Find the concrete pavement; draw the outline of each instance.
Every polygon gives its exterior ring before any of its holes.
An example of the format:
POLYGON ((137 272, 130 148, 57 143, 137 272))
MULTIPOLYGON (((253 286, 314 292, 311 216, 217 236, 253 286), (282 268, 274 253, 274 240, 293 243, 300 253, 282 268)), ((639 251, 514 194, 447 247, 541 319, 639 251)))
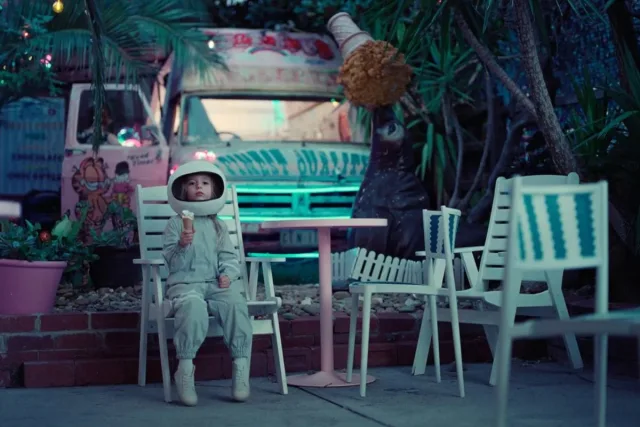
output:
MULTIPOLYGON (((383 368, 370 370, 379 380, 369 386, 367 398, 360 398, 357 387, 334 389, 299 389, 290 387, 288 397, 277 394, 275 384, 264 378, 252 380, 253 392, 251 402, 242 405, 228 400, 230 381, 221 381, 198 383, 199 407, 189 408, 163 402, 161 386, 156 384, 145 387, 129 386, 41 389, 0 389, 0 425, 8 427, 123 427, 208 426, 241 427, 251 426, 268 427, 298 426, 363 427, 385 426, 402 427, 468 427, 489 426, 493 425, 494 396, 493 389, 487 385, 491 365, 469 365, 465 373, 467 398, 458 398, 455 375, 444 366, 442 384, 435 384, 432 366, 425 376, 411 377, 409 367, 383 368)), ((576 374, 555 364, 522 365, 514 361, 511 385, 510 415, 512 427, 593 427, 593 386, 589 374, 576 374)), ((636 427, 640 425, 640 382, 632 378, 620 378, 609 381, 608 427, 636 427)))

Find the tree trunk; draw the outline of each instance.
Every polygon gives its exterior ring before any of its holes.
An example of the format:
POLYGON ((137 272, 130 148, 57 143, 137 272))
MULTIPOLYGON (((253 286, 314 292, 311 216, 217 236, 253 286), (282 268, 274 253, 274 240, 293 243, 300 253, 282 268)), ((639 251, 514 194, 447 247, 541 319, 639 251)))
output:
POLYGON ((456 12, 454 16, 455 21, 460 30, 466 42, 469 44, 485 67, 493 74, 518 101, 531 116, 536 117, 536 110, 533 103, 497 62, 491 51, 478 40, 472 32, 464 18, 460 12, 456 12))
POLYGON ((578 167, 575 157, 561 127, 555 111, 544 80, 544 76, 538 56, 534 30, 530 16, 529 0, 514 0, 516 27, 520 46, 522 65, 528 80, 531 96, 535 109, 538 126, 545 139, 545 142, 557 171, 562 174, 566 174, 577 171, 578 167))
POLYGON ((636 67, 640 69, 640 53, 633 23, 633 18, 624 0, 616 0, 607 10, 611 31, 613 37, 617 60, 619 69, 621 84, 626 90, 630 90, 623 59, 625 54, 624 50, 625 46, 629 51, 636 67))
POLYGON ((525 128, 533 123, 526 118, 523 118, 512 123, 508 131, 508 135, 499 158, 498 162, 491 173, 488 181, 485 193, 479 201, 470 211, 466 222, 474 224, 478 224, 489 219, 491 212, 496 180, 501 175, 508 164, 512 161, 518 141, 519 141, 525 128))
POLYGON ((489 71, 485 69, 484 75, 487 104, 487 115, 485 136, 483 149, 477 170, 472 183, 466 194, 458 206, 458 209, 465 210, 479 185, 486 166, 491 144, 495 137, 496 106, 495 105, 493 83, 489 71))

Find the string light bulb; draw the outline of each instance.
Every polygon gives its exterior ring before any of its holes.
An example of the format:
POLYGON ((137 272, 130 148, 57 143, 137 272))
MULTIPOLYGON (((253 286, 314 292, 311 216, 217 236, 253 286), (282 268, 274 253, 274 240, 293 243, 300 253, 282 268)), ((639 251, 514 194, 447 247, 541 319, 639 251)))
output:
POLYGON ((57 0, 53 3, 52 7, 53 11, 57 14, 61 13, 64 9, 64 5, 62 1, 61 0, 57 0))

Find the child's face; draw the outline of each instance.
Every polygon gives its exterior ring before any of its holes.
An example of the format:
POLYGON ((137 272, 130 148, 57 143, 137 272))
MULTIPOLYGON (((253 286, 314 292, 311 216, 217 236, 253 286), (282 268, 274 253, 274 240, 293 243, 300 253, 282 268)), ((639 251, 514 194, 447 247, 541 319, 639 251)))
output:
POLYGON ((194 174, 189 176, 186 182, 187 189, 186 194, 187 201, 205 201, 213 198, 213 183, 211 177, 207 174, 194 174))

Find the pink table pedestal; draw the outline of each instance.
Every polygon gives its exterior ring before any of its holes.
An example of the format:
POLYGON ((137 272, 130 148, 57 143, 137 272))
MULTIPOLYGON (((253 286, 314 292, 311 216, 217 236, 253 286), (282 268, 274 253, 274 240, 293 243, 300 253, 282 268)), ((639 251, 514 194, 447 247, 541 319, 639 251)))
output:
MULTIPOLYGON (((352 382, 346 382, 346 374, 334 372, 333 320, 332 293, 331 228, 342 228, 387 227, 387 219, 354 218, 356 219, 319 219, 268 221, 262 223, 261 228, 266 229, 316 229, 318 234, 319 268, 320 318, 321 357, 321 371, 310 375, 294 375, 287 378, 288 384, 293 386, 308 387, 336 387, 359 386, 360 379, 359 375, 353 375, 352 382)), ((368 384, 376 380, 373 376, 367 376, 368 384)))
POLYGON ((0 201, 0 219, 6 219, 19 218, 21 215, 21 206, 19 203, 10 201, 0 201))

